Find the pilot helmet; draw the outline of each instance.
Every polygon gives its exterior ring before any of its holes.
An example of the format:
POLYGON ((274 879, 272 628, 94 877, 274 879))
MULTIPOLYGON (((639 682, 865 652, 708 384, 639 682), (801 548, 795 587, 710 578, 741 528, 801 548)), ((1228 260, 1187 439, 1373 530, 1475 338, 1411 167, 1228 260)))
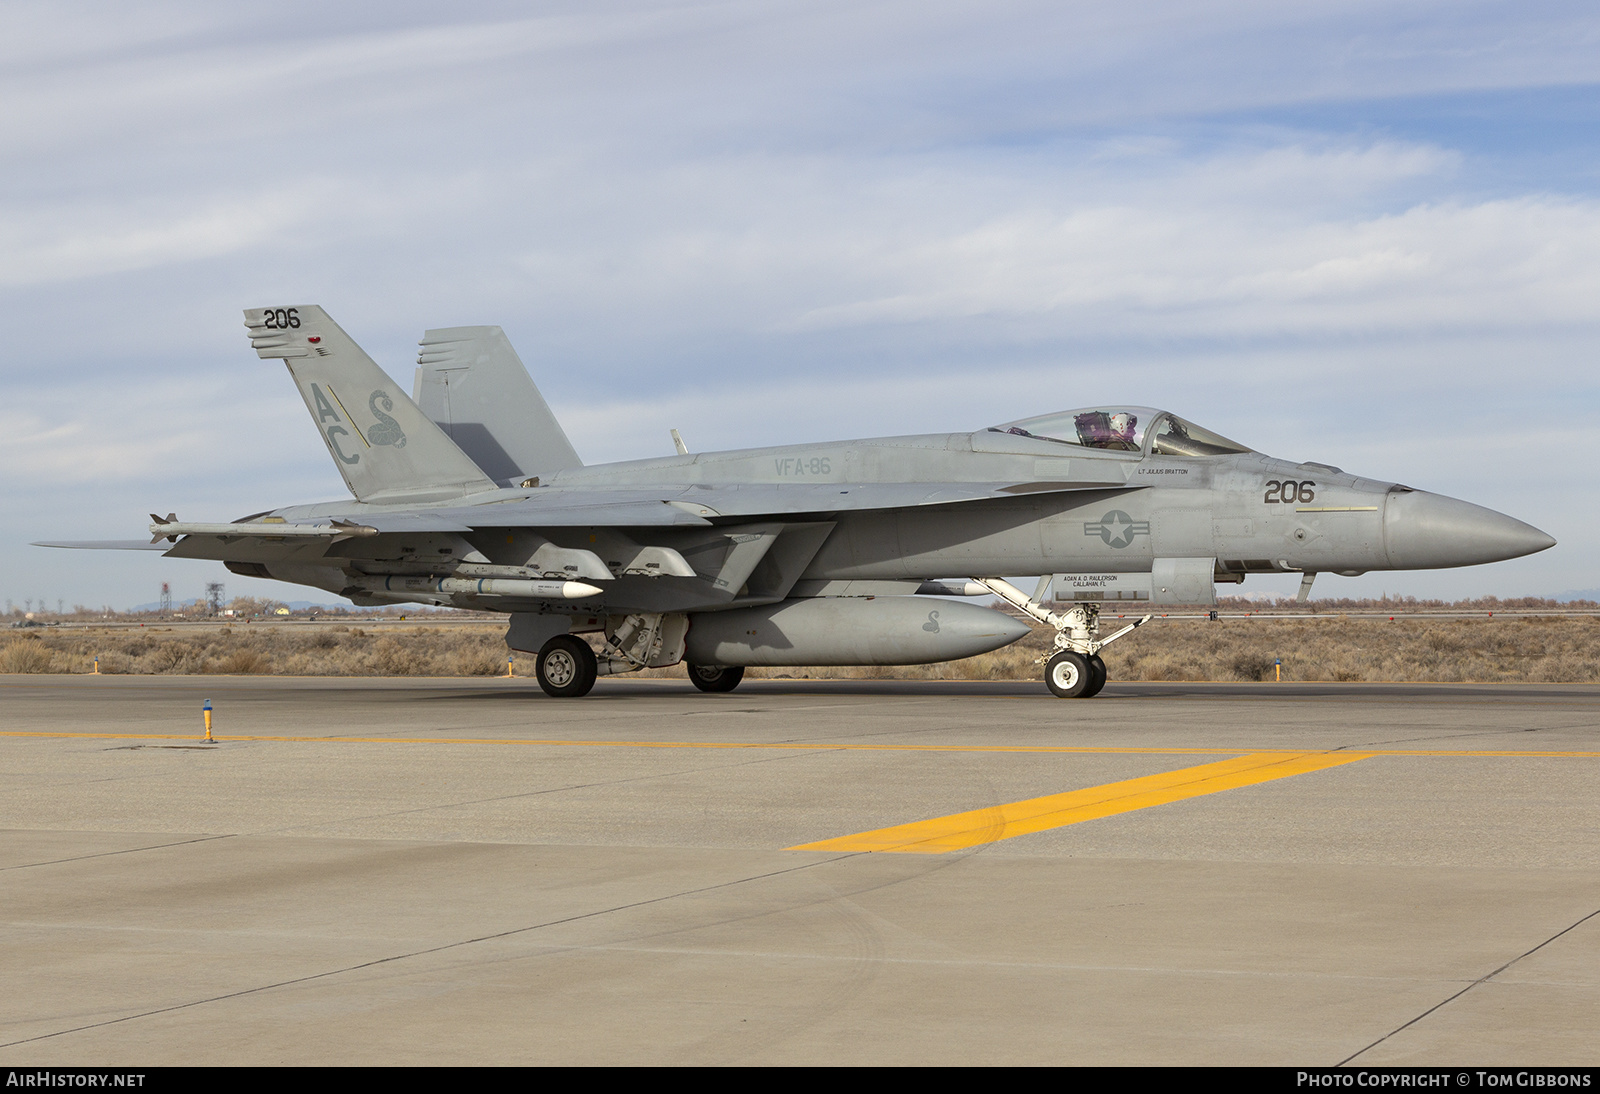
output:
POLYGON ((1135 416, 1127 412, 1115 412, 1109 416, 1109 423, 1113 431, 1119 435, 1126 436, 1132 433, 1137 421, 1135 416))

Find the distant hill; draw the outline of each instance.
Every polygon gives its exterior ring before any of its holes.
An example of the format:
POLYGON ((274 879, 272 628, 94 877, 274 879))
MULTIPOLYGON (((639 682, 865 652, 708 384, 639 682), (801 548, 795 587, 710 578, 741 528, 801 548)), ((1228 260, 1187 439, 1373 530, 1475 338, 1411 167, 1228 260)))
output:
MULTIPOLYGON (((171 606, 174 611, 185 610, 204 604, 204 600, 199 597, 186 600, 174 600, 171 606)), ((125 610, 129 612, 154 612, 160 609, 159 601, 134 606, 125 610)))

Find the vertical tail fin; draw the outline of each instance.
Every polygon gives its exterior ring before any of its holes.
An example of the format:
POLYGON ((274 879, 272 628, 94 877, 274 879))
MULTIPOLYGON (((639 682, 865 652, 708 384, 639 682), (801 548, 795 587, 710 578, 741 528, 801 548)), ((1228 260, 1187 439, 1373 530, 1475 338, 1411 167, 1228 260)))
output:
POLYGON ((422 338, 414 384, 415 403, 490 477, 503 484, 513 484, 531 476, 583 465, 578 455, 500 327, 482 326, 428 330, 422 338))
POLYGON ((259 357, 284 360, 349 490, 360 501, 376 501, 454 497, 496 488, 494 483, 446 436, 318 305, 246 309, 245 322, 259 357))

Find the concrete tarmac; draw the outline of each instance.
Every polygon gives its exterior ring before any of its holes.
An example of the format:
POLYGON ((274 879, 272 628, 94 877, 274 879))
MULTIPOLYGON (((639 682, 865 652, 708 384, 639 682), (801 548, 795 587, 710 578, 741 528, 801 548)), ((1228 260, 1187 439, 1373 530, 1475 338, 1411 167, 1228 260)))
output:
POLYGON ((313 1064, 879 1063, 1596 1065, 1600 1060, 1600 687, 1588 685, 1116 684, 1092 701, 1055 701, 1039 683, 754 681, 712 697, 676 680, 605 680, 583 701, 549 701, 530 680, 0 676, 0 1063, 19 1065, 313 1064), (219 744, 202 745, 201 702, 211 699, 219 744), (794 850, 828 840, 889 850, 794 850))

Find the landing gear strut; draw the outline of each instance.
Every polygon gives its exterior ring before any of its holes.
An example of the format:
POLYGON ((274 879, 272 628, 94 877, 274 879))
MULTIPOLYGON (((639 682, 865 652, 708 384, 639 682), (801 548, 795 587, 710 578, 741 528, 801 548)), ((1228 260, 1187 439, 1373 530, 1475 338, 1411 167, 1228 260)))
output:
POLYGON ((1091 698, 1100 692, 1107 680, 1107 670, 1099 654, 1101 649, 1147 622, 1152 616, 1146 615, 1102 640, 1098 638, 1100 605, 1092 603, 1076 604, 1063 613, 1053 612, 1006 581, 996 578, 977 578, 978 582, 1023 612, 1056 630, 1053 653, 1039 659, 1045 666, 1046 684, 1054 695, 1063 698, 1091 698))

